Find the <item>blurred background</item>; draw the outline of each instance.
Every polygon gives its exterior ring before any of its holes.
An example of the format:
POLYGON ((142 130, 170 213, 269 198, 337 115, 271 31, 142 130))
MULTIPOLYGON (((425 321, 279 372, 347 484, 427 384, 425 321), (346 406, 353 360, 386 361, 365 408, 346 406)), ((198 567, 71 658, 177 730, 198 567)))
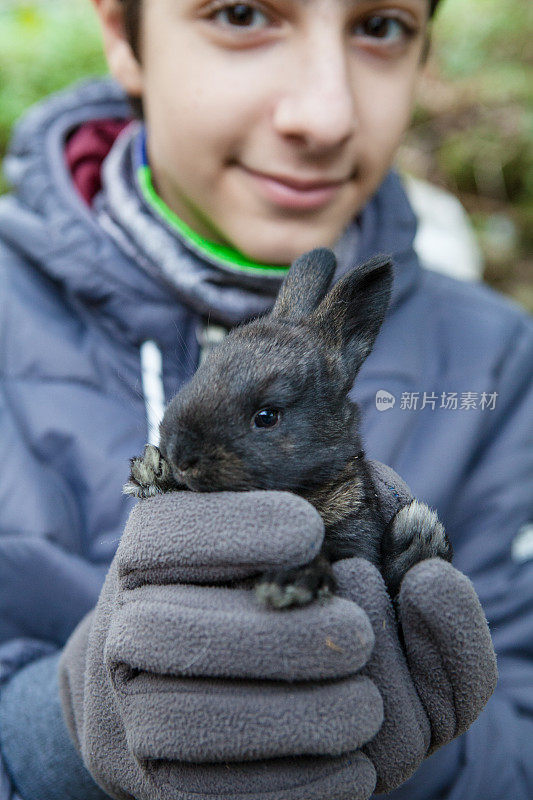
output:
MULTIPOLYGON (((432 53, 422 81, 414 121, 397 161, 400 170, 450 191, 459 198, 467 212, 483 257, 483 276, 485 281, 533 311, 533 0, 444 0, 434 24, 432 53)), ((0 161, 5 151, 13 123, 34 101, 83 77, 106 72, 97 25, 89 0, 0 0, 0 161)), ((0 177, 0 193, 8 188, 0 177)))

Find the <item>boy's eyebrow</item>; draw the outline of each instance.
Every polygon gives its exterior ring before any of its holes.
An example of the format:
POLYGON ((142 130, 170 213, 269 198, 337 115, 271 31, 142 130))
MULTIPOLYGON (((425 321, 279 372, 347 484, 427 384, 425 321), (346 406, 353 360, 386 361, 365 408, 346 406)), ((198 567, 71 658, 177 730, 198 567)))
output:
MULTIPOLYGON (((351 7, 361 5, 373 5, 382 4, 384 0, 336 0, 341 5, 351 7)), ((289 2, 307 6, 313 4, 316 0, 289 0, 289 2)), ((414 0, 420 5, 425 5, 429 0, 414 0)))

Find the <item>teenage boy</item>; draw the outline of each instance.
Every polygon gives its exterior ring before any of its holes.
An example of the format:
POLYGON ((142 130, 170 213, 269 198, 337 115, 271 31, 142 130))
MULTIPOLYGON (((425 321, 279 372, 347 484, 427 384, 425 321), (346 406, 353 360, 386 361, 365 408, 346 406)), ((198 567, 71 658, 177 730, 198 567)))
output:
MULTIPOLYGON (((116 82, 95 81, 54 97, 31 111, 17 130, 5 168, 15 192, 0 202, 0 260, 2 295, 2 451, 0 565, 0 799, 103 798, 88 771, 112 797, 356 800, 400 785, 391 798, 525 800, 533 792, 533 572, 531 538, 531 443, 533 338, 531 322, 519 308, 489 290, 422 270, 412 249, 416 222, 391 163, 409 119, 434 7, 425 0, 274 0, 261 4, 192 0, 95 0, 109 65, 116 82), (270 308, 289 263, 318 245, 335 249, 339 275, 376 252, 391 252, 396 267, 392 303, 374 350, 362 368, 352 395, 361 404, 367 454, 395 468, 419 497, 437 509, 453 542, 456 568, 470 576, 488 617, 499 660, 500 683, 482 714, 464 735, 495 687, 491 651, 471 586, 442 561, 414 569, 402 586, 406 662, 376 570, 342 563, 338 575, 348 600, 307 606, 304 629, 317 649, 295 645, 295 612, 271 614, 267 630, 243 594, 213 586, 205 593, 179 564, 163 574, 176 515, 167 513, 176 497, 164 496, 162 506, 141 502, 113 561, 132 504, 121 493, 130 458, 155 434, 159 408, 194 372, 214 324, 228 328, 270 308), (326 631, 339 613, 338 637, 352 630, 358 635, 343 645, 353 664, 338 669, 343 649, 326 631), (140 572, 131 530, 148 544, 144 586, 134 584, 140 572), (397 400, 385 414, 376 407, 380 389, 397 400), (125 92, 145 118, 131 124, 125 92), (137 657, 141 672, 124 667, 137 657)), ((295 522, 302 507, 284 507, 292 526, 279 523, 279 495, 233 493, 217 499, 217 546, 209 496, 192 495, 194 532, 206 549, 202 570, 212 569, 218 553, 241 535, 240 563, 258 564, 258 538, 268 558, 305 533, 295 522)), ((405 488, 390 474, 381 488, 401 503, 405 488)))

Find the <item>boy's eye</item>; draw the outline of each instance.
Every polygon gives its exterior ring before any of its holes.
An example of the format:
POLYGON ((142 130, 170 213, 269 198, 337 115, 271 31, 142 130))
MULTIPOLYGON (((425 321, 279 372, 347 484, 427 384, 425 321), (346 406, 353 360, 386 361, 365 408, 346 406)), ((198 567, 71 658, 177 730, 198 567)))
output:
MULTIPOLYGON (((352 29, 355 37, 363 45, 372 45, 381 49, 401 47, 416 35, 416 26, 397 16, 382 14, 372 14, 356 23, 352 29)), ((254 31, 258 32, 263 30, 273 23, 273 17, 261 8, 258 4, 249 2, 232 3, 227 0, 214 0, 209 7, 208 19, 213 20, 232 33, 240 30, 249 32, 254 31)))
POLYGON ((357 25, 355 29, 355 35, 381 41, 385 44, 396 44, 414 35, 414 32, 404 21, 394 17, 389 17, 381 15, 375 15, 368 17, 357 25))
POLYGON ((216 18, 225 15, 230 27, 240 27, 246 29, 257 27, 250 24, 256 14, 261 16, 266 20, 266 15, 258 8, 247 3, 239 3, 229 4, 224 1, 216 3, 212 6, 211 18, 216 18))

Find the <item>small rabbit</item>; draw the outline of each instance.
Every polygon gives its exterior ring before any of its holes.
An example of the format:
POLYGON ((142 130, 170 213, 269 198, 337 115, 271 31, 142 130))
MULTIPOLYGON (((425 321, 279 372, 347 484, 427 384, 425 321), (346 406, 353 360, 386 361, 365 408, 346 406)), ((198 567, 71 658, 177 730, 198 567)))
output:
POLYGON ((373 347, 389 303, 392 281, 392 264, 388 258, 377 257, 345 274, 327 293, 337 265, 333 251, 318 247, 295 260, 284 280, 271 313, 234 328, 221 343, 212 349, 193 377, 169 403, 160 426, 160 447, 147 446, 143 457, 131 459, 131 476, 123 491, 141 498, 170 490, 216 491, 266 489, 286 490, 302 496, 318 510, 325 524, 325 540, 320 554, 304 567, 273 570, 260 578, 255 591, 262 604, 275 608, 306 604, 316 598, 325 599, 336 589, 331 562, 354 555, 370 560, 381 572, 392 599, 396 597, 404 573, 418 561, 435 556, 451 560, 453 550, 434 511, 416 500, 404 508, 385 526, 359 435, 360 411, 348 396, 361 365, 373 347))

